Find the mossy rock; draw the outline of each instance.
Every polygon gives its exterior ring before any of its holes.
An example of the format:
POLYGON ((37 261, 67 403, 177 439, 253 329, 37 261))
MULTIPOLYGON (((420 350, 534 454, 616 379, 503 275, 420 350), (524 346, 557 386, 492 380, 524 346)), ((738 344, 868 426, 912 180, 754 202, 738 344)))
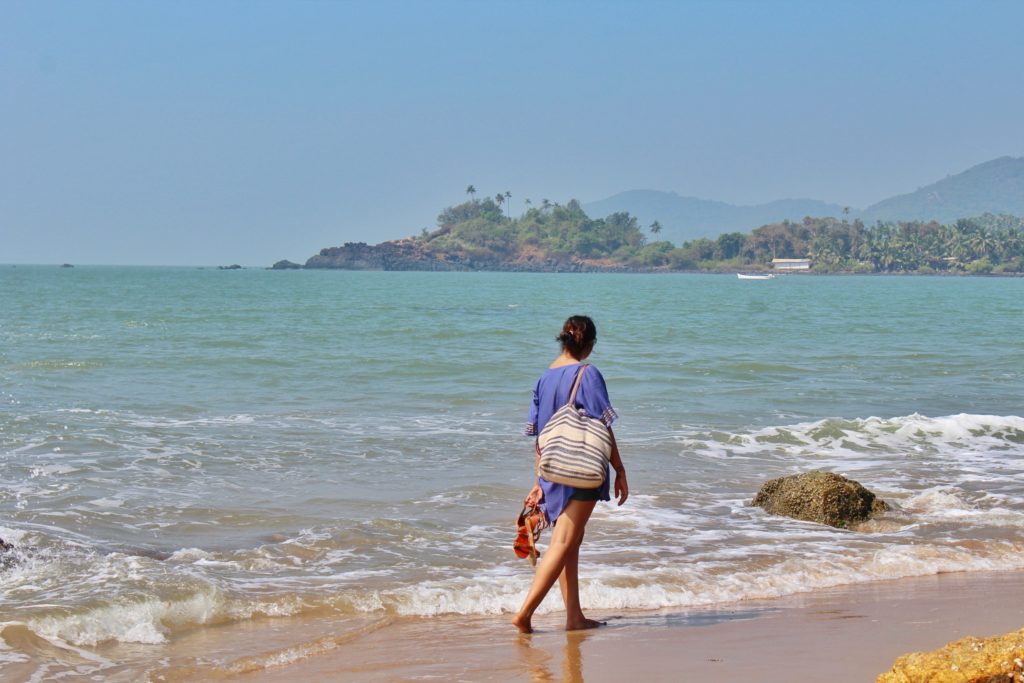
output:
POLYGON ((786 516, 802 520, 815 522, 839 528, 848 528, 852 525, 870 520, 873 515, 890 509, 887 504, 859 483, 837 474, 823 471, 812 471, 806 473, 769 480, 761 488, 751 504, 766 510, 769 514, 786 516))

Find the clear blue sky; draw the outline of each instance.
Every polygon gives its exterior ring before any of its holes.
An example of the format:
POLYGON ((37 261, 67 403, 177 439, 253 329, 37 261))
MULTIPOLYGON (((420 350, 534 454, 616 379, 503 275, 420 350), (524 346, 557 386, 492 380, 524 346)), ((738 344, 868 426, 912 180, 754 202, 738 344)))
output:
POLYGON ((1001 155, 1024 156, 1024 2, 841 2, 527 2, 450 1, 396 2, 22 2, 0 2, 0 263, 268 265, 282 257, 301 262, 324 246, 399 238, 433 226, 439 209, 463 200, 470 182, 484 195, 509 190, 516 213, 524 198, 593 201, 627 189, 654 189, 743 204, 803 196, 862 207, 1001 155))

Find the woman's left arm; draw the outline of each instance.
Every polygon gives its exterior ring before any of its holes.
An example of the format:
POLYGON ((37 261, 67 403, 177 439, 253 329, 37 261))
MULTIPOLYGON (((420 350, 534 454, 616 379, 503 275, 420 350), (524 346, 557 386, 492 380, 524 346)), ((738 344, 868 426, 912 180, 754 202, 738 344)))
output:
POLYGON ((533 487, 524 501, 526 505, 537 505, 543 501, 543 492, 537 480, 540 456, 539 443, 535 442, 535 482, 533 487))
POLYGON ((626 502, 629 492, 625 469, 621 459, 619 451, 615 437, 611 427, 607 427, 611 440, 612 448, 610 462, 616 474, 614 486, 614 493, 620 506, 626 502))

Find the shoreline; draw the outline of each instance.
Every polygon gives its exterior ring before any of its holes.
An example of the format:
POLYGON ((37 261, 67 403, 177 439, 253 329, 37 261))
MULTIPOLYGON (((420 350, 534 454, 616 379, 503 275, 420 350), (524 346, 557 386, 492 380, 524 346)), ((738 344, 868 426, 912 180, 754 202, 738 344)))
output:
POLYGON ((870 277, 910 277, 979 278, 1009 279, 1024 278, 1024 272, 976 273, 940 271, 928 273, 916 271, 870 272, 839 271, 815 272, 810 271, 786 272, 763 270, 753 267, 731 270, 707 270, 621 267, 594 267, 554 269, 497 268, 493 269, 436 269, 312 267, 296 264, 297 267, 276 268, 272 266, 258 265, 231 266, 203 265, 102 264, 86 263, 73 264, 43 263, 3 263, 0 268, 24 268, 59 269, 63 268, 108 269, 124 268, 133 269, 166 269, 223 271, 240 270, 263 271, 292 271, 393 272, 438 273, 502 273, 525 274, 597 274, 620 275, 650 274, 665 275, 681 274, 704 275, 733 275, 745 273, 772 274, 777 276, 822 277, 834 276, 847 277, 863 276, 870 277))
POLYGON ((779 276, 850 276, 939 277, 1024 278, 1024 272, 999 272, 977 273, 944 271, 922 272, 917 270, 899 271, 877 271, 859 272, 851 270, 816 271, 778 271, 755 264, 729 269, 675 269, 667 267, 638 267, 623 265, 596 265, 583 262, 572 262, 563 267, 536 268, 510 262, 507 267, 475 268, 410 268, 322 266, 295 265, 280 268, 278 264, 258 268, 277 271, 315 271, 459 273, 576 274, 684 274, 709 275, 772 274, 779 276))
MULTIPOLYGON (((588 616, 608 621, 606 626, 593 630, 568 633, 561 630, 561 612, 537 616, 537 632, 529 636, 516 633, 507 616, 485 617, 387 618, 355 634, 320 633, 319 640, 266 650, 210 672, 216 680, 272 682, 314 680, 362 683, 420 679, 483 681, 585 681, 596 683, 629 680, 755 680, 765 683, 830 680, 835 683, 862 683, 888 671, 897 657, 909 652, 935 649, 967 635, 992 636, 1024 627, 1024 571, 946 574, 853 585, 783 597, 687 610, 630 611, 595 611, 588 616)), ((151 680, 186 680, 172 674, 151 680)))

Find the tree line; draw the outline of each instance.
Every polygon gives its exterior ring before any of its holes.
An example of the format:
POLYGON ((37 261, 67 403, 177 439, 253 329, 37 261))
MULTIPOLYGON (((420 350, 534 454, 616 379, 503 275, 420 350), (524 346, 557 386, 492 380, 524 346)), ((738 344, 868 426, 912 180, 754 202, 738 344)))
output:
POLYGON ((726 233, 715 239, 699 239, 682 245, 683 257, 699 269, 712 269, 733 266, 767 266, 775 258, 808 258, 817 272, 920 272, 958 272, 981 273, 1024 272, 1024 221, 1017 217, 986 214, 980 217, 961 219, 952 224, 943 224, 933 221, 879 222, 869 228, 858 220, 851 222, 834 218, 805 218, 802 222, 784 221, 763 226, 749 233, 726 233))
POLYGON ((623 211, 598 219, 590 218, 575 199, 563 205, 545 200, 537 207, 526 199, 521 217, 511 218, 508 203, 510 192, 477 200, 474 186, 468 186, 469 201, 444 209, 438 217, 438 229, 424 232, 417 238, 434 251, 459 253, 480 260, 507 261, 536 260, 562 262, 574 260, 647 269, 724 271, 769 268, 773 258, 809 258, 815 272, 903 272, 1024 273, 1024 219, 988 214, 943 225, 937 222, 880 222, 868 227, 859 220, 808 217, 800 221, 784 221, 763 226, 749 233, 729 232, 712 239, 702 238, 679 245, 657 238, 663 227, 656 220, 644 231, 635 217, 623 211))

